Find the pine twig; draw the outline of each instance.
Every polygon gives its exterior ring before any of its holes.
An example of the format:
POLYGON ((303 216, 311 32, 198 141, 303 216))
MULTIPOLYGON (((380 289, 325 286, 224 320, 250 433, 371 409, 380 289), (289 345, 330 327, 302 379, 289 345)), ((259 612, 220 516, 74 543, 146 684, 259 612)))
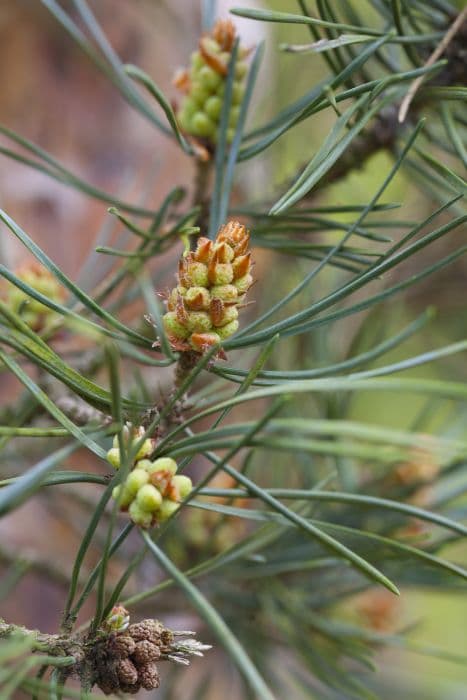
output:
MULTIPOLYGON (((462 26, 463 22, 467 19, 467 6, 457 17, 451 26, 448 30, 439 44, 428 58, 424 65, 425 68, 429 68, 439 59, 462 26)), ((399 108, 398 120, 401 124, 405 121, 410 105, 423 82, 426 75, 421 75, 413 81, 399 108)))

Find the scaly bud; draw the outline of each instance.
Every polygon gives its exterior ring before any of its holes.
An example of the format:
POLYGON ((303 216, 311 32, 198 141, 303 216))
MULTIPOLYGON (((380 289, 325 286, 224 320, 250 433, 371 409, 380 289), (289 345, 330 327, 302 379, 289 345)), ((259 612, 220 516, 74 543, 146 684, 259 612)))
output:
POLYGON ((194 311, 198 311, 205 310, 209 309, 211 300, 210 295, 208 290, 203 287, 191 287, 187 292, 184 301, 187 308, 194 311))
POLYGON ((141 487, 149 482, 149 475, 145 469, 135 468, 130 473, 127 478, 125 482, 125 487, 128 491, 130 493, 135 496, 141 487))
POLYGON ((208 313, 201 311, 194 311, 188 313, 187 326, 191 333, 203 333, 207 332, 211 329, 212 323, 211 319, 208 313))
POLYGON ((238 320, 234 320, 221 327, 216 327, 216 331, 219 336, 221 340, 225 340, 232 335, 238 330, 239 324, 238 320))
POLYGON ((235 254, 233 249, 225 242, 220 242, 222 243, 217 244, 215 248, 215 253, 217 261, 221 263, 228 263, 232 262, 235 254))
POLYGON ((215 345, 219 344, 220 340, 220 337, 217 333, 212 332, 203 334, 195 333, 191 335, 190 342, 192 347, 196 352, 204 353, 215 345))
POLYGON ((220 263, 213 259, 209 266, 208 271, 209 281, 211 285, 223 285, 230 284, 233 279, 233 269, 231 263, 220 263))
POLYGON ((183 325, 179 321, 177 317, 177 313, 173 311, 170 311, 164 315, 163 320, 165 331, 169 339, 183 340, 187 338, 189 334, 189 330, 183 325))
POLYGON ((210 289, 210 293, 213 299, 219 299, 225 303, 233 303, 237 301, 238 297, 238 291, 237 287, 231 284, 226 285, 222 285, 214 286, 210 289))
POLYGON ((162 496, 159 490, 153 485, 148 483, 142 486, 138 491, 136 495, 136 500, 141 509, 153 513, 158 510, 162 502, 162 496))
POLYGON ((176 492, 176 501, 184 500, 191 493, 192 489, 192 482, 190 478, 185 475, 177 475, 172 478, 172 483, 175 488, 176 492))
POLYGON ((249 273, 251 265, 251 254, 249 253, 247 254, 238 256, 232 264, 234 280, 244 277, 245 275, 249 273))
POLYGON ((200 237, 197 242, 197 247, 194 256, 197 261, 205 263, 209 262, 211 255, 212 243, 209 239, 204 237, 200 237))
MULTIPOLYGON (((198 241, 196 251, 185 254, 180 260, 179 267, 178 286, 168 294, 167 312, 164 316, 164 326, 173 348, 184 353, 193 350, 202 354, 236 331, 238 327, 238 305, 253 281, 250 271, 251 267, 250 253, 248 252, 249 232, 240 222, 230 221, 221 227, 214 243, 202 236, 198 241), (180 288, 183 292, 177 293, 180 288)), ((219 356, 223 356, 220 349, 219 356)))
MULTIPOLYGON (((35 331, 41 331, 49 327, 52 322, 60 319, 60 315, 55 311, 29 295, 21 289, 9 283, 5 290, 5 303, 14 312, 20 315, 23 321, 35 331)), ((20 280, 48 299, 57 303, 62 303, 65 298, 64 290, 54 276, 37 262, 30 262, 18 269, 15 274, 20 280)))
POLYGON ((253 279, 250 273, 241 278, 236 279, 234 283, 238 291, 239 295, 245 294, 251 286, 253 282, 253 279))
POLYGON ((206 287, 208 283, 208 269, 204 263, 198 262, 190 262, 186 267, 185 273, 185 277, 187 281, 187 287, 199 286, 200 287, 206 287))

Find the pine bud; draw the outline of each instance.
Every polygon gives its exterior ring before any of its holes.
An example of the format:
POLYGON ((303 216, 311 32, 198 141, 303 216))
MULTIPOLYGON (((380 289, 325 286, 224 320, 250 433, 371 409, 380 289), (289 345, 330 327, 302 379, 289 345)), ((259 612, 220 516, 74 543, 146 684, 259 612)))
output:
POLYGON ((153 463, 152 461, 152 466, 149 471, 151 473, 158 471, 166 471, 173 475, 177 472, 178 467, 176 462, 172 458, 166 457, 156 459, 153 463))
POLYGON ((190 337, 190 343, 192 348, 196 351, 200 353, 204 353, 214 346, 220 344, 220 336, 214 332, 204 333, 203 334, 195 333, 190 337))
POLYGON ((209 268, 209 282, 213 285, 226 285, 231 283, 233 279, 233 268, 231 264, 227 263, 221 263, 213 262, 209 268))
POLYGON ((128 610, 120 604, 116 604, 111 610, 109 614, 106 618, 103 625, 106 631, 111 632, 122 632, 128 628, 130 618, 128 610))
POLYGON ((138 492, 141 487, 149 482, 149 475, 145 469, 135 468, 128 476, 124 485, 130 494, 134 495, 138 492))
POLYGON ((208 270, 205 264, 198 262, 190 262, 186 265, 185 272, 185 277, 187 281, 189 287, 206 287, 208 283, 208 270))
POLYGON ((139 507, 143 510, 153 513, 158 510, 162 502, 162 497, 160 491, 154 486, 148 483, 141 487, 136 494, 136 501, 139 507))
MULTIPOLYGON (((6 304, 12 311, 20 315, 25 322, 35 331, 41 331, 50 326, 51 322, 57 320, 61 317, 57 312, 33 298, 21 289, 9 283, 6 292, 6 304)), ((16 271, 16 276, 38 293, 57 303, 62 303, 65 298, 64 290, 51 272, 35 261, 26 264, 16 271)))
POLYGON ((189 334, 189 330, 183 325, 178 321, 176 312, 170 311, 164 315, 163 320, 165 330, 167 335, 169 339, 184 340, 189 334))
POLYGON ((238 330, 239 324, 238 320, 234 320, 221 327, 216 328, 216 331, 219 336, 221 341, 226 339, 232 335, 238 330))
POLYGON ((210 289, 211 298, 219 299, 226 303, 231 303, 235 302, 238 298, 238 291, 237 287, 231 284, 224 285, 214 286, 210 289))
POLYGON ((205 112, 197 111, 191 119, 190 124, 190 129, 193 134, 197 136, 206 137, 214 137, 216 130, 216 125, 205 112))
MULTIPOLYGON (((151 455, 154 450, 155 446, 155 440, 149 439, 145 439, 135 456, 135 461, 143 459, 151 455)), ((133 440, 133 445, 135 445, 139 442, 139 438, 133 440)))
POLYGON ((176 307, 179 296, 183 297, 187 294, 187 289, 181 285, 176 286, 178 287, 173 288, 168 298, 167 302, 167 306, 169 311, 175 311, 176 307))
POLYGON ((212 326, 212 322, 209 314, 201 311, 197 312, 193 311, 188 313, 187 326, 191 333, 204 333, 209 331, 212 326))
POLYGON ((202 354, 234 333, 238 327, 238 304, 252 283, 250 255, 248 251, 249 233, 243 225, 235 221, 231 221, 220 228, 215 242, 203 237, 198 239, 196 250, 186 254, 179 260, 178 284, 169 295, 167 305, 167 312, 164 316, 164 324, 173 348, 181 352, 192 350, 202 354), (181 287, 184 291, 183 296, 177 292, 181 287))
POLYGON ((120 451, 118 447, 112 447, 107 453, 106 457, 108 461, 115 469, 119 469, 121 465, 120 456, 120 451))
POLYGON ((197 247, 194 256, 195 260, 201 262, 205 263, 209 263, 211 257, 212 249, 212 243, 210 239, 203 237, 199 237, 197 243, 197 247))
POLYGON ((153 522, 154 514, 142 509, 136 500, 134 500, 129 507, 128 512, 131 519, 135 524, 144 529, 150 528, 153 522))
POLYGON ((235 280, 234 284, 238 291, 239 295, 245 294, 251 286, 253 282, 253 279, 250 273, 245 276, 235 280))
POLYGON ((112 497, 119 502, 120 509, 126 510, 134 498, 134 494, 126 487, 126 484, 122 484, 115 487, 112 492, 112 497))
POLYGON ((198 311, 205 310, 209 309, 211 298, 209 292, 206 288, 202 287, 193 287, 188 289, 184 300, 187 308, 194 311, 198 311))
POLYGON ((163 522, 170 518, 179 508, 179 504, 172 500, 165 497, 162 502, 161 506, 158 512, 158 521, 163 522))
MULTIPOLYGON (((200 40, 198 50, 192 54, 190 70, 176 73, 174 83, 184 94, 177 116, 181 127, 186 133, 202 139, 211 147, 216 143, 229 66, 236 35, 233 22, 220 20, 215 24, 210 35, 203 36, 200 40)), ((228 144, 232 142, 239 116, 238 106, 243 98, 248 67, 245 59, 247 51, 240 46, 234 68, 235 80, 232 86, 232 107, 229 116, 229 128, 226 135, 228 144)))
POLYGON ((192 489, 192 482, 190 478, 185 475, 177 475, 172 478, 172 485, 176 488, 177 496, 176 500, 184 500, 191 493, 192 489))

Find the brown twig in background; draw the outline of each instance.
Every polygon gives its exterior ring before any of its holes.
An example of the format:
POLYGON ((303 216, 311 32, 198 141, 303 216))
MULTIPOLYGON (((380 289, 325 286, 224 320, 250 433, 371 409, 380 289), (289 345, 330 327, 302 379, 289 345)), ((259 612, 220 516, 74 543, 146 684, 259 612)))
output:
MULTIPOLYGON (((423 67, 428 68, 433 65, 444 52, 456 34, 460 29, 467 16, 467 6, 457 17, 444 36, 440 43, 426 61, 423 67)), ((399 109, 398 119, 399 123, 403 123, 407 115, 411 103, 425 78, 425 75, 421 75, 414 80, 402 102, 399 109)))

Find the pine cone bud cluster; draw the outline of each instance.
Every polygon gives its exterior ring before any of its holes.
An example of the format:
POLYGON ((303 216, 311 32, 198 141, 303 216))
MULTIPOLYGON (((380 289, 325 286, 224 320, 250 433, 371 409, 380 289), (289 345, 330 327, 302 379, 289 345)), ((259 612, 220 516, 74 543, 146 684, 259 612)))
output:
POLYGON ((220 228, 215 241, 202 237, 198 239, 196 250, 185 254, 179 262, 178 285, 169 293, 167 301, 167 313, 163 316, 164 327, 169 340, 175 350, 203 352, 220 343, 238 330, 238 309, 253 281, 251 273, 251 255, 249 251, 249 233, 245 226, 235 221, 231 221, 220 228))
MULTIPOLYGON (((176 461, 167 456, 151 461, 149 458, 155 447, 155 441, 151 439, 146 439, 136 454, 132 468, 124 482, 114 488, 112 495, 114 499, 118 501, 121 511, 128 513, 132 521, 140 527, 147 528, 166 520, 179 508, 179 503, 187 497, 192 489, 192 483, 190 477, 176 474, 178 467, 176 461)), ((107 453, 107 459, 117 470, 120 466, 121 458, 117 437, 115 436, 113 446, 107 453)), ((139 441, 144 433, 144 428, 135 429, 127 427, 126 431, 127 445, 133 445, 139 441)))
MULTIPOLYGON (((180 109, 177 114, 181 128, 187 133, 216 144, 219 123, 222 107, 229 64, 236 37, 235 27, 230 20, 219 20, 214 26, 211 33, 200 38, 199 47, 191 56, 191 68, 178 73, 174 81, 175 85, 185 93, 180 109)), ((226 142, 232 142, 239 116, 240 106, 245 90, 245 80, 248 69, 245 59, 248 52, 239 46, 235 68, 235 78, 232 89, 232 105, 230 110, 226 142)))
POLYGON ((163 655, 167 658, 171 651, 173 636, 172 632, 168 630, 157 620, 148 619, 131 625, 124 631, 119 633, 111 633, 99 642, 95 651, 95 682, 102 691, 107 694, 122 692, 130 694, 135 694, 142 688, 146 690, 152 690, 160 686, 160 678, 156 663, 163 655))
MULTIPOLYGON (((52 309, 32 298, 22 290, 9 283, 6 295, 6 303, 12 311, 19 314, 32 330, 40 331, 47 327, 53 321, 61 317, 52 309)), ((31 262, 16 271, 16 276, 25 283, 41 294, 58 303, 62 302, 65 296, 64 291, 55 278, 47 269, 35 262, 31 262)))

